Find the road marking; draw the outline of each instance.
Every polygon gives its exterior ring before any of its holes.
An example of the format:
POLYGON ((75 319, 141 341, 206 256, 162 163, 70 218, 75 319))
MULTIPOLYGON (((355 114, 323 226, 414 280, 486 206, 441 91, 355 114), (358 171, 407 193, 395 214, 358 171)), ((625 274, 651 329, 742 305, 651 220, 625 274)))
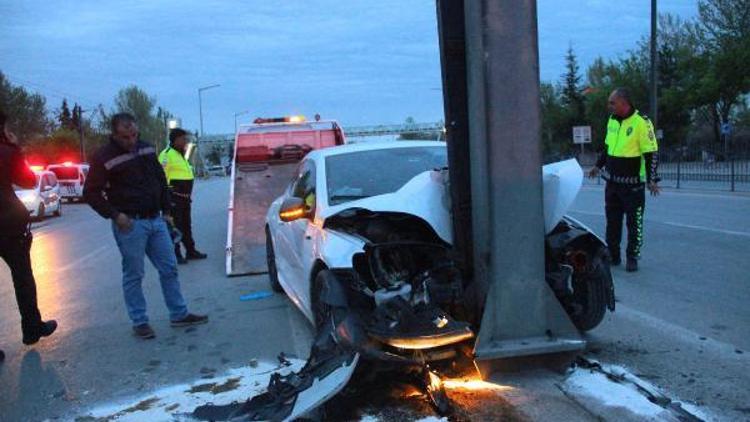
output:
MULTIPOLYGON (((733 193, 722 191, 714 191, 703 193, 680 190, 673 190, 669 188, 671 190, 662 190, 661 195, 674 196, 688 196, 702 198, 714 198, 719 197, 722 199, 728 199, 746 201, 750 201, 750 196, 747 191, 737 191, 733 193)), ((595 185, 586 185, 582 186, 582 190, 597 191, 604 191, 604 186, 603 184, 599 186, 595 185)))
POLYGON ((100 247, 63 266, 54 268, 48 266, 38 273, 45 273, 50 271, 61 272, 67 271, 75 268, 86 261, 90 260, 104 251, 111 248, 108 246, 100 246, 100 247))
MULTIPOLYGON (((653 219, 646 219, 647 222, 652 223, 664 224, 676 227, 692 229, 737 236, 750 237, 750 232, 738 231, 719 229, 702 226, 685 224, 676 222, 652 220, 653 219)), ((605 217, 604 213, 593 212, 577 210, 571 210, 571 212, 586 215, 605 217)))

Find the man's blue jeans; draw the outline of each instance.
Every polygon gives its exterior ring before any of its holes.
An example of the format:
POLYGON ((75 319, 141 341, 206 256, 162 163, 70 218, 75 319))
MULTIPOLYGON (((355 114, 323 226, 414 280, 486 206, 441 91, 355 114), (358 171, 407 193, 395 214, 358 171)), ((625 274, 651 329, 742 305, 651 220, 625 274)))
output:
POLYGON ((179 284, 176 258, 173 245, 166 222, 160 217, 150 219, 132 219, 132 229, 126 232, 122 232, 113 221, 112 226, 114 236, 122 256, 123 286, 124 298, 129 316, 134 326, 147 323, 146 303, 142 288, 142 280, 144 276, 144 256, 148 256, 154 267, 158 270, 163 296, 170 314, 170 320, 175 321, 184 318, 188 312, 179 284))

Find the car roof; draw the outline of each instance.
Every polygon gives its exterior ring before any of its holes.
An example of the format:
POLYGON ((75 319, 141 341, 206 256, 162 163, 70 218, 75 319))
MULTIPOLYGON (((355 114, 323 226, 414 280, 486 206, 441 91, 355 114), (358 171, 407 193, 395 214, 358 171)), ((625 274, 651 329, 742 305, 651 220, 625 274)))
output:
POLYGON ((378 142, 368 142, 352 144, 347 144, 339 146, 324 148, 312 151, 307 155, 308 159, 319 160, 327 157, 357 152, 390 149, 422 147, 446 147, 446 143, 439 141, 380 141, 378 142))

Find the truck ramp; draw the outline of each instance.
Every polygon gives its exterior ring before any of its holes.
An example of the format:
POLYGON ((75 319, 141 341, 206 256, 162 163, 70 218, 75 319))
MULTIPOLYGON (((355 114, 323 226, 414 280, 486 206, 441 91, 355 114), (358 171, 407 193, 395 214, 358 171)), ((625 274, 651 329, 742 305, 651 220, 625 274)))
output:
POLYGON ((229 207, 229 213, 226 255, 226 272, 228 276, 234 276, 260 274, 267 272, 265 245, 265 217, 271 203, 282 194, 293 177, 294 171, 298 165, 298 161, 293 162, 271 163, 260 162, 239 164, 233 167, 229 207))

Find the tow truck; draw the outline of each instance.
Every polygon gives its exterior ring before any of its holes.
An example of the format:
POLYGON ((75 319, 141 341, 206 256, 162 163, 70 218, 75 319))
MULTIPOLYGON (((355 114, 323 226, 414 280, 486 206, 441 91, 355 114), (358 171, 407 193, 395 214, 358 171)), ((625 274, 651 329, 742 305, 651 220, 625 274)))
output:
POLYGON ((256 118, 251 125, 241 125, 236 132, 231 170, 230 197, 228 207, 228 227, 226 249, 226 275, 232 276, 267 273, 266 263, 265 215, 273 200, 282 194, 300 160, 310 151, 345 144, 345 136, 341 126, 334 120, 307 121, 303 115, 268 118, 256 118))

